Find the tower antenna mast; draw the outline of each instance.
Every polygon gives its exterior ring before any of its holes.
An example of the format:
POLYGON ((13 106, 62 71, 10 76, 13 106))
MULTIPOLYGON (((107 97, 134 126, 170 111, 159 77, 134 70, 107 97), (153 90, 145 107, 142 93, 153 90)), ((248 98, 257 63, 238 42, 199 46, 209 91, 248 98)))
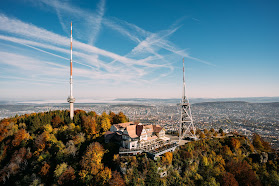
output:
POLYGON ((74 114, 74 106, 75 98, 73 96, 73 86, 72 71, 72 21, 71 23, 71 31, 70 46, 70 95, 67 100, 70 104, 70 116, 71 120, 73 120, 74 114))
POLYGON ((179 130, 179 142, 187 136, 189 136, 195 140, 196 139, 195 132, 195 128, 193 122, 190 105, 189 101, 186 95, 186 87, 185 78, 184 61, 184 57, 183 59, 183 91, 181 105, 181 118, 179 130), (193 131, 193 133, 190 131, 192 127, 193 131))

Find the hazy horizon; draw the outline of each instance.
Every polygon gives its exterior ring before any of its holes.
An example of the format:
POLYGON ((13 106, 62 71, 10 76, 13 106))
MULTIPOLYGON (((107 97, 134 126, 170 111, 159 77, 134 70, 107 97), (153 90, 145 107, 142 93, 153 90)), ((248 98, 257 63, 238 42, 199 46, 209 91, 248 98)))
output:
MULTIPOLYGON (((96 103, 96 104, 100 103, 115 104, 120 103, 124 104, 127 103, 132 103, 151 102, 149 103, 161 101, 164 102, 168 102, 174 103, 180 100, 182 98, 80 98, 82 99, 77 99, 75 104, 79 104, 96 103)), ((232 98, 189 98, 190 103, 211 102, 218 101, 222 102, 223 101, 242 101, 249 102, 254 103, 252 102, 258 103, 279 102, 279 97, 236 97, 232 98)), ((8 103, 15 104, 68 104, 66 100, 67 99, 25 99, 21 98, 23 99, 0 99, 0 103, 4 104, 8 103)))

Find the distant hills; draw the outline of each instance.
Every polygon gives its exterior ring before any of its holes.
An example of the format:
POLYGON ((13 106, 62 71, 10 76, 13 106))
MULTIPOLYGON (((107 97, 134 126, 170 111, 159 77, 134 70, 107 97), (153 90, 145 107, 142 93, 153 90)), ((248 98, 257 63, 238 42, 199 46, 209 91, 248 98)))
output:
MULTIPOLYGON (((189 98, 190 102, 193 103, 214 102, 240 102, 259 103, 264 103, 279 102, 279 97, 248 97, 246 98, 189 98)), ((117 98, 119 99, 115 99, 115 101, 124 101, 128 102, 129 101, 140 102, 159 103, 178 103, 182 100, 180 98, 166 99, 145 98, 117 98)))
MULTIPOLYGON (((179 98, 171 98, 167 99, 159 98, 120 98, 110 99, 96 98, 88 99, 80 98, 79 100, 78 98, 76 104, 93 104, 91 103, 98 104, 134 104, 151 103, 155 104, 158 103, 173 104, 180 103, 181 99, 179 98)), ((279 97, 243 97, 241 98, 189 98, 190 103, 195 104, 193 103, 212 102, 239 102, 260 103, 266 103, 279 102, 279 97)), ((64 100, 26 100, 20 99, 22 100, 0 100, 0 105, 4 105, 25 104, 59 104, 57 105, 65 104, 69 104, 64 100)))

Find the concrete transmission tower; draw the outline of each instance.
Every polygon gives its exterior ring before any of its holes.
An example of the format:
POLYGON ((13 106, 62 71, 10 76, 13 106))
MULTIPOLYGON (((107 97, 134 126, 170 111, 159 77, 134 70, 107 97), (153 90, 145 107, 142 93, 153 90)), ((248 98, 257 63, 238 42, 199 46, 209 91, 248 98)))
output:
POLYGON ((70 116, 71 120, 73 120, 74 114, 74 106, 75 98, 73 96, 73 88, 72 73, 72 21, 71 23, 71 31, 70 46, 71 46, 70 49, 71 47, 70 54, 70 95, 67 100, 70 104, 70 116))
POLYGON ((181 118, 179 132, 179 142, 187 136, 195 140, 196 139, 195 132, 195 128, 193 122, 190 105, 189 101, 186 95, 186 86, 185 79, 184 62, 184 57, 183 60, 183 90, 181 106, 181 118), (192 128, 194 132, 192 134, 191 131, 192 128))

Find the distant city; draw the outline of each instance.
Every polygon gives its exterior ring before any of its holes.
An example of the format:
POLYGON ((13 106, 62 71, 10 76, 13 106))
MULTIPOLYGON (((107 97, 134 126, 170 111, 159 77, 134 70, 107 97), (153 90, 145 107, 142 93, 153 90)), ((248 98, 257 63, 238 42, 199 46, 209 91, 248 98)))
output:
MULTIPOLYGON (((250 98, 249 102, 241 101, 213 100, 195 99, 189 101, 194 103, 191 106, 194 123, 196 128, 205 129, 217 129, 221 128, 227 132, 237 132, 241 134, 245 134, 251 138, 254 132, 259 134, 270 142, 274 148, 279 148, 279 103, 278 98, 260 98, 262 99, 250 98), (274 102, 268 102, 268 99, 270 99, 274 102), (260 100, 264 103, 259 103, 260 100)), ((158 124, 164 127, 167 131, 177 131, 178 129, 180 118, 180 112, 179 99, 119 99, 112 103, 80 103, 75 104, 75 109, 79 109, 87 111, 93 110, 98 114, 105 112, 109 113, 111 111, 117 113, 121 111, 129 117, 130 121, 137 121, 148 124, 158 124)), ((37 104, 25 103, 27 104, 1 102, 0 107, 0 119, 17 115, 27 114, 36 112, 43 112, 53 110, 64 110, 69 109, 68 104, 37 104)))

